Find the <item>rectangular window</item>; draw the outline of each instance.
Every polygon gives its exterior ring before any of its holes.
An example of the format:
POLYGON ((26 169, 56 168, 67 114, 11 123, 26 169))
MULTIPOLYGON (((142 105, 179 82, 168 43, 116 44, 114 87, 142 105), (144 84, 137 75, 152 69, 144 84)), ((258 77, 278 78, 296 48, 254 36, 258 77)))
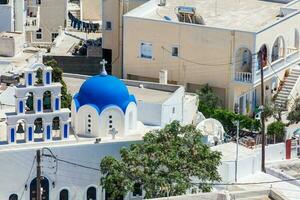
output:
POLYGON ((105 26, 106 30, 112 30, 112 25, 110 21, 107 21, 106 24, 106 28, 105 26))
POLYGON ((40 29, 36 31, 36 39, 42 39, 42 29, 40 29))
POLYGON ((177 47, 172 47, 172 56, 177 57, 178 57, 179 53, 179 48, 177 47))
POLYGON ((41 4, 41 0, 36 0, 36 4, 40 5, 41 4))
POLYGON ((140 56, 143 58, 152 59, 152 44, 150 43, 146 43, 142 42, 140 46, 140 56))

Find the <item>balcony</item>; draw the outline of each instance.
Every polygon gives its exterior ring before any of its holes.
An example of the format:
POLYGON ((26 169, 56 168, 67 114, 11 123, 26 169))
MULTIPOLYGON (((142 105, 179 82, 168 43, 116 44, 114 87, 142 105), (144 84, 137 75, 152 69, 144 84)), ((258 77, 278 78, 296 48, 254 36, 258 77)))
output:
POLYGON ((234 80, 237 82, 248 83, 252 83, 253 79, 252 78, 252 73, 248 72, 235 72, 235 76, 234 80))
POLYGON ((25 25, 25 30, 28 31, 37 31, 39 29, 40 23, 40 7, 38 6, 28 6, 27 9, 27 15, 25 25))

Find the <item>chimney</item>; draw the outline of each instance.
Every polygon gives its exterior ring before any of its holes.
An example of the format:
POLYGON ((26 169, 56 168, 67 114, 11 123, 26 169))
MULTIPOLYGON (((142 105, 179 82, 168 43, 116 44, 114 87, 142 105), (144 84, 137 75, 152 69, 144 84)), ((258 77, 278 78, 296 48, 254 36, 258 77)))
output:
POLYGON ((159 83, 162 84, 168 84, 168 71, 166 70, 160 70, 159 75, 159 83))

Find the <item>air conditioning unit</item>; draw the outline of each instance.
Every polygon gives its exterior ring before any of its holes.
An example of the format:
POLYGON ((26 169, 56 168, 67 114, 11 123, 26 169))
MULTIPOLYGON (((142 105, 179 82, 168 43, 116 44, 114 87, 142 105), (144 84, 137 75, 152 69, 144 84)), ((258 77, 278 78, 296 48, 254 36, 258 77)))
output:
POLYGON ((165 6, 166 4, 166 0, 157 0, 159 1, 158 6, 165 6))

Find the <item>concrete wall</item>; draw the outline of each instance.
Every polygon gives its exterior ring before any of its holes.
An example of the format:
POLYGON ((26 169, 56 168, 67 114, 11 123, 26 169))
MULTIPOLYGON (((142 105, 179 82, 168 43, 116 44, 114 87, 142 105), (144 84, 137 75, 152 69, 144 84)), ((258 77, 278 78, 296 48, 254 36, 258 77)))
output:
POLYGON ((101 21, 102 19, 102 1, 100 0, 81 0, 80 3, 82 16, 82 20, 87 21, 101 21))
POLYGON ((12 31, 14 30, 13 15, 13 7, 10 5, 0 5, 0 32, 8 31, 12 31))
MULTIPOLYGON (((101 57, 93 57, 92 59, 87 57, 81 56, 44 56, 42 61, 46 62, 48 60, 55 59, 58 63, 59 65, 65 73, 70 73, 88 75, 94 75, 99 74, 100 70, 100 66, 99 64, 102 59, 101 57)), ((106 68, 107 72, 110 73, 110 68, 106 68)))
POLYGON ((21 32, 20 34, 16 33, 9 35, 9 33, 7 34, 10 36, 4 37, 0 37, 0 56, 5 56, 12 57, 19 53, 23 50, 24 42, 25 42, 24 39, 25 39, 23 34, 21 32))

